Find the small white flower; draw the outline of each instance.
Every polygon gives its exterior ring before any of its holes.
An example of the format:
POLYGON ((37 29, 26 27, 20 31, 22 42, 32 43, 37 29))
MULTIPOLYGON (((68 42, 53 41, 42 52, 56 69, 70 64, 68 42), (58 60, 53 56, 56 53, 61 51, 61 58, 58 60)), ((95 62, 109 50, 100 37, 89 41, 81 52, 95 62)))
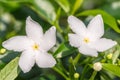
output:
POLYGON ((87 29, 86 27, 82 21, 73 16, 69 16, 68 18, 68 22, 70 25, 70 27, 75 34, 71 34, 67 35, 69 36, 69 41, 71 46, 77 47, 81 53, 86 55, 95 56, 97 57, 98 56, 98 52, 102 52, 112 47, 117 44, 116 42, 109 39, 104 38, 100 38, 103 36, 104 32, 104 26, 103 21, 101 15, 98 15, 96 16, 92 19, 88 25, 87 29))
POLYGON ((93 69, 96 71, 100 71, 102 68, 102 64, 99 62, 97 62, 93 64, 93 69))
POLYGON ((43 68, 47 68, 52 67, 56 64, 56 61, 51 54, 48 54, 47 51, 55 45, 56 41, 56 29, 55 27, 51 27, 48 31, 45 32, 45 34, 43 34, 43 31, 41 26, 36 22, 31 19, 31 17, 28 17, 26 21, 26 32, 27 36, 19 36, 13 37, 4 42, 3 43, 2 45, 9 50, 19 51, 20 53, 22 50, 22 55, 20 56, 19 65, 22 70, 24 73, 29 72, 34 65, 36 63, 39 67, 43 68))

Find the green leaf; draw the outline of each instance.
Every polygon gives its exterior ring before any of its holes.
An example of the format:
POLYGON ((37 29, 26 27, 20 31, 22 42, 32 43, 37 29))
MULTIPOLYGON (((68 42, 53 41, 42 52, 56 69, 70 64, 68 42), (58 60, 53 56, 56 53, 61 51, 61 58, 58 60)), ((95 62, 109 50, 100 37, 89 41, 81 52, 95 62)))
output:
POLYGON ((79 52, 76 57, 75 57, 73 61, 73 62, 75 66, 78 62, 81 56, 81 54, 79 52))
POLYGON ((106 70, 114 74, 115 75, 120 77, 120 66, 119 66, 112 64, 103 63, 102 65, 104 70, 106 70))
POLYGON ((66 13, 68 13, 70 9, 70 8, 68 0, 55 0, 63 9, 66 13))
POLYGON ((117 32, 120 33, 120 30, 116 22, 115 18, 110 15, 107 13, 101 10, 97 9, 93 10, 90 10, 84 11, 78 14, 78 16, 83 16, 94 15, 94 16, 98 14, 101 14, 103 18, 103 21, 113 29, 117 32))
POLYGON ((117 20, 117 21, 120 26, 120 20, 117 20))
POLYGON ((93 72, 89 80, 95 80, 95 76, 97 75, 97 71, 93 71, 93 72))
POLYGON ((55 52, 54 55, 56 55, 61 52, 69 49, 65 46, 65 43, 62 43, 55 52))
POLYGON ((75 5, 71 7, 73 7, 71 14, 74 14, 79 8, 82 4, 83 2, 83 0, 76 0, 74 4, 75 5))
POLYGON ((18 69, 18 62, 19 58, 17 56, 16 58, 6 65, 0 72, 0 80, 14 80, 18 75, 20 71, 18 69))
POLYGON ((117 60, 119 56, 120 52, 118 50, 116 51, 115 52, 112 57, 112 62, 114 65, 117 60))
POLYGON ((101 72, 100 70, 101 80, 113 80, 113 79, 109 74, 102 70, 101 72))
POLYGON ((58 48, 53 55, 56 57, 60 58, 63 57, 67 56, 71 54, 76 51, 76 49, 72 47, 69 46, 68 43, 62 43, 58 48))
POLYGON ((9 11, 13 11, 20 7, 20 6, 17 2, 13 1, 10 1, 6 0, 8 1, 4 0, 0 0, 0 6, 2 6, 5 10, 9 11))
POLYGON ((108 29, 107 29, 104 35, 105 38, 107 38, 117 41, 118 44, 120 44, 120 34, 114 31, 114 30, 110 28, 108 29))
POLYGON ((69 59, 69 75, 70 79, 74 80, 73 79, 75 78, 73 77, 76 69, 74 65, 73 58, 71 56, 69 59))
POLYGON ((56 13, 54 7, 49 0, 34 0, 33 5, 31 8, 34 10, 47 21, 51 24, 53 24, 56 18, 56 13))

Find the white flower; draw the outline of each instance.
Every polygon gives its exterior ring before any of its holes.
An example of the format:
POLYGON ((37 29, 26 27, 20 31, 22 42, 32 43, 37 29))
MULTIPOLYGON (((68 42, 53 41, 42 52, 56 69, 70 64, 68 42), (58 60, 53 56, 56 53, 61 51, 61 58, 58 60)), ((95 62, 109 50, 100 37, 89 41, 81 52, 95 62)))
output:
POLYGON ((96 71, 100 71, 102 68, 102 64, 100 62, 96 62, 95 64, 94 62, 93 69, 96 71))
POLYGON ((75 34, 71 34, 67 35, 69 36, 69 41, 71 46, 77 47, 81 53, 86 55, 95 56, 97 57, 98 56, 98 52, 102 52, 112 47, 117 44, 116 42, 109 39, 104 38, 100 38, 103 36, 104 32, 104 26, 103 21, 101 15, 98 15, 96 16, 92 19, 88 25, 87 29, 86 27, 82 21, 73 16, 69 16, 68 18, 68 22, 70 25, 70 27, 75 34))
POLYGON ((36 22, 31 19, 31 17, 28 17, 26 21, 26 32, 27 36, 16 36, 11 38, 4 42, 3 43, 2 45, 9 50, 19 51, 20 53, 22 50, 22 55, 20 56, 19 65, 22 70, 24 73, 29 72, 34 65, 36 63, 39 67, 43 68, 47 68, 52 67, 56 64, 56 60, 52 57, 52 55, 47 53, 47 51, 55 45, 56 41, 56 29, 55 27, 51 27, 48 31, 45 32, 45 34, 43 34, 43 31, 41 26, 36 22))

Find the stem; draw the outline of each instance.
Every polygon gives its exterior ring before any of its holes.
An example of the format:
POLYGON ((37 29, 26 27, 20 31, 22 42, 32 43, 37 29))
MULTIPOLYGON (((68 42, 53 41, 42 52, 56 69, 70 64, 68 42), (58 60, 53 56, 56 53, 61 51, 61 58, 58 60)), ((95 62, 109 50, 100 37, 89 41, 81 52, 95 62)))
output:
POLYGON ((63 31, 59 25, 57 21, 55 24, 54 24, 57 29, 60 33, 63 33, 63 31))
POLYGON ((69 73, 64 67, 61 61, 60 66, 66 75, 68 76, 68 72, 69 73))
MULTIPOLYGON (((63 31, 60 26, 59 27, 58 21, 52 22, 54 21, 48 20, 45 18, 50 24, 55 26, 60 33, 63 33, 63 31)), ((39 13, 37 9, 31 6, 30 8, 31 8, 40 15, 41 15, 40 11, 39 13)))
POLYGON ((75 78, 74 80, 79 80, 79 78, 75 78))
POLYGON ((84 75, 88 68, 88 64, 87 66, 86 64, 83 70, 82 74, 80 78, 80 80, 83 80, 84 79, 84 75))
POLYGON ((91 57, 87 57, 86 59, 79 64, 80 65, 88 63, 91 61, 91 57))
POLYGON ((66 75, 57 68, 55 67, 51 68, 62 76, 67 80, 70 80, 66 75))
POLYGON ((83 80, 84 78, 85 73, 88 71, 89 67, 89 65, 88 65, 92 58, 90 57, 88 57, 86 62, 87 62, 83 70, 82 74, 80 78, 80 80, 83 80))
POLYGON ((92 75, 89 80, 94 80, 95 77, 97 73, 97 71, 94 71, 92 74, 92 75))

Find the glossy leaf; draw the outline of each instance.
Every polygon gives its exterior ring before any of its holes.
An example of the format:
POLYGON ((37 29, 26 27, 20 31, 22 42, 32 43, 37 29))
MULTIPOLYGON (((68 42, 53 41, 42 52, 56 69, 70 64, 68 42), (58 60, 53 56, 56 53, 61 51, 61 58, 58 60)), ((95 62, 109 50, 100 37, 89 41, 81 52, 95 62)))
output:
POLYGON ((104 70, 106 70, 114 74, 115 75, 120 77, 120 66, 112 64, 103 63, 102 65, 104 70))
POLYGON ((73 14, 79 9, 83 2, 83 0, 76 0, 75 2, 71 13, 73 14))
POLYGON ((69 49, 64 45, 66 44, 62 43, 55 52, 54 55, 56 55, 61 52, 69 49))
POLYGON ((117 52, 116 50, 114 54, 113 52, 112 62, 114 65, 117 60, 119 56, 120 53, 117 49, 117 52))
POLYGON ((103 18, 104 22, 117 32, 120 33, 120 30, 116 22, 115 18, 110 15, 107 13, 101 10, 97 9, 93 10, 90 10, 84 11, 78 14, 78 16, 84 16, 93 15, 94 16, 98 14, 101 14, 103 18))
POLYGON ((120 20, 117 20, 117 21, 120 26, 120 20))
POLYGON ((76 49, 69 46, 68 43, 62 43, 58 48, 53 55, 58 58, 61 58, 69 55, 76 51, 76 49))
POLYGON ((107 39, 111 39, 117 41, 118 44, 120 44, 120 34, 114 31, 114 30, 110 28, 108 29, 107 29, 104 35, 104 37, 109 38, 107 39))
POLYGON ((54 0, 62 7, 60 8, 64 8, 62 9, 67 13, 68 13, 70 9, 69 2, 68 0, 54 0))
POLYGON ((102 80, 114 80, 110 77, 112 76, 110 76, 104 71, 100 71, 101 79, 102 80))
POLYGON ((0 72, 0 80, 14 80, 18 75, 20 71, 18 69, 18 62, 19 58, 17 56, 16 58, 6 65, 0 72))
POLYGON ((34 3, 32 4, 34 4, 31 8, 34 10, 47 21, 51 24, 53 24, 56 18, 56 13, 54 7, 50 2, 49 0, 34 0, 34 3))

